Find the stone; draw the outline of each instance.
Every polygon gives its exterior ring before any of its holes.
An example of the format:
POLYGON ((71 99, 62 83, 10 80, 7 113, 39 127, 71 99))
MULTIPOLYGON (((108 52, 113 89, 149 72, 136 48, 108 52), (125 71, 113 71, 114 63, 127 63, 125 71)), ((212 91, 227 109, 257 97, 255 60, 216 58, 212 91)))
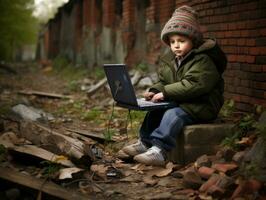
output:
POLYGON ((231 124, 195 124, 197 125, 192 125, 184 127, 184 140, 187 146, 188 145, 199 146, 208 144, 209 145, 215 145, 220 144, 220 143, 225 137, 230 135, 232 132, 233 125, 231 124))
POLYGON ((238 152, 233 156, 232 161, 237 162, 235 163, 239 163, 243 160, 245 153, 246 155, 246 151, 241 151, 239 152, 238 152))
POLYGON ((153 86, 153 83, 150 77, 145 77, 141 79, 138 84, 138 87, 142 88, 146 88, 151 86, 152 84, 153 86))
POLYGON ((197 172, 195 171, 189 171, 184 174, 183 181, 184 185, 188 187, 193 189, 197 189, 201 186, 203 182, 201 178, 197 172))
POLYGON ((41 122, 45 122, 49 121, 54 120, 54 117, 50 114, 48 114, 43 111, 39 109, 33 108, 35 107, 26 106, 22 104, 15 105, 17 106, 12 107, 12 111, 23 119, 26 120, 36 121, 41 122))
POLYGON ((227 147, 226 149, 225 147, 222 151, 222 155, 225 161, 229 162, 232 161, 233 156, 235 155, 236 151, 233 150, 233 149, 227 147))
POLYGON ((169 160, 175 163, 182 164, 187 164, 196 160, 200 156, 206 154, 208 155, 215 154, 220 147, 219 145, 224 138, 232 134, 233 124, 198 124, 194 125, 185 126, 182 133, 178 135, 176 148, 175 148, 170 152, 168 154, 169 160))
POLYGON ((200 167, 204 166, 209 167, 211 166, 211 161, 209 157, 210 156, 208 156, 205 154, 201 156, 196 160, 195 165, 196 167, 200 167))

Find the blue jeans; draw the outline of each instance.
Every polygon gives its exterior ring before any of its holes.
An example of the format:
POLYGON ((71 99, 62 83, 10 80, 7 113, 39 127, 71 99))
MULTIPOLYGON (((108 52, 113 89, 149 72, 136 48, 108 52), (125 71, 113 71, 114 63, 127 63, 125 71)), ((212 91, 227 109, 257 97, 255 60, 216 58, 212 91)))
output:
POLYGON ((163 109, 154 110, 147 113, 140 129, 140 138, 143 143, 149 147, 154 145, 166 151, 170 151, 172 149, 176 146, 176 141, 177 135, 181 133, 184 126, 189 125, 195 123, 192 117, 184 111, 179 107, 175 107, 167 110, 163 109))

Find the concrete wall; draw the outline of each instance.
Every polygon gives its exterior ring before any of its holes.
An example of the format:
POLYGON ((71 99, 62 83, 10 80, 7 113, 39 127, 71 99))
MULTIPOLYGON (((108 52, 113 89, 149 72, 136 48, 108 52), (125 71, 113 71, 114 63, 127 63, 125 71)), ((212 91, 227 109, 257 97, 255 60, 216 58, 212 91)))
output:
POLYGON ((228 68, 224 75, 226 83, 225 97, 228 99, 234 99, 237 103, 236 105, 238 109, 246 111, 251 111, 255 104, 266 106, 266 0, 148 0, 71 0, 61 8, 55 18, 48 23, 49 43, 48 54, 50 59, 54 58, 59 54, 65 55, 74 62, 79 64, 83 64, 89 67, 109 62, 124 62, 134 67, 137 63, 147 63, 151 68, 157 64, 160 53, 165 50, 165 46, 160 40, 160 32, 164 24, 168 20, 175 8, 185 4, 189 5, 198 11, 200 20, 205 37, 216 37, 218 42, 228 56, 228 68))

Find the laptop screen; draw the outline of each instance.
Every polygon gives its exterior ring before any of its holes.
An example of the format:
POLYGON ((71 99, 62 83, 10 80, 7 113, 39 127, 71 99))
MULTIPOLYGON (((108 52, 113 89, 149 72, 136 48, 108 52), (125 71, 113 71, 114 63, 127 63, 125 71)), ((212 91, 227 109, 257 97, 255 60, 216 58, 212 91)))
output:
POLYGON ((126 65, 124 64, 104 64, 104 69, 107 79, 108 83, 110 87, 111 91, 113 97, 116 102, 126 104, 133 105, 137 105, 137 102, 135 92, 131 82, 131 80, 128 73, 126 69, 126 65))

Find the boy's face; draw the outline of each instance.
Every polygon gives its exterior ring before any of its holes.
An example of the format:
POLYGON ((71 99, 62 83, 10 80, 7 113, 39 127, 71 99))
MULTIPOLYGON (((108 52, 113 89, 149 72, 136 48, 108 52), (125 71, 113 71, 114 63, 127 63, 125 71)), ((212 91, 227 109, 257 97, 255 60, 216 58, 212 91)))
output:
POLYGON ((183 57, 193 48, 193 44, 191 39, 185 36, 174 34, 175 35, 170 35, 169 38, 170 47, 173 53, 178 57, 183 57))

